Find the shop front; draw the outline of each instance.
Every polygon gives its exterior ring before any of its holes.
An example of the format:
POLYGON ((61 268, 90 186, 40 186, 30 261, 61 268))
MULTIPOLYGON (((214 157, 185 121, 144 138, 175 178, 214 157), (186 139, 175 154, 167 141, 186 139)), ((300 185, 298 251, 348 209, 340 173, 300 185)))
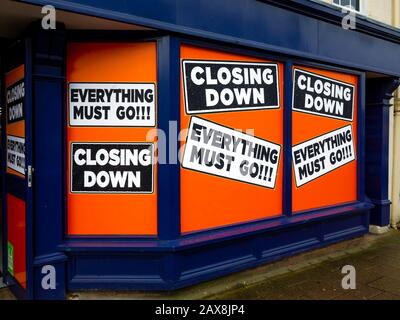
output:
POLYGON ((19 299, 64 299, 67 293, 88 290, 173 290, 365 234, 371 225, 384 226, 389 224, 388 175, 388 119, 391 95, 399 84, 400 32, 360 18, 354 31, 341 27, 343 14, 333 8, 309 1, 240 1, 233 6, 230 1, 207 2, 189 1, 179 4, 162 1, 112 3, 107 1, 29 1, 17 3, 33 11, 41 5, 52 4, 60 13, 56 29, 44 30, 39 22, 33 22, 18 39, 2 51, 3 89, 2 151, 3 159, 3 260, 5 279, 19 299), (76 23, 85 19, 89 26, 76 23))

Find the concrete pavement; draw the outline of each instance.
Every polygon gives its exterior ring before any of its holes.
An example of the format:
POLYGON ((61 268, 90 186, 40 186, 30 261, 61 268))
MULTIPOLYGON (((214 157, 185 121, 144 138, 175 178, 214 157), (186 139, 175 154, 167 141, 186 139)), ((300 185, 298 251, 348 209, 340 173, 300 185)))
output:
MULTIPOLYGON (((392 230, 387 234, 374 239, 369 247, 356 247, 330 254, 323 259, 320 263, 304 265, 298 269, 294 268, 289 272, 279 276, 270 278, 255 284, 235 290, 230 290, 208 297, 212 299, 278 299, 345 300, 370 300, 391 299, 400 300, 400 232, 392 230), (344 265, 353 265, 356 271, 356 289, 343 290, 341 283, 344 276, 341 272, 344 265)), ((370 235, 367 237, 378 237, 370 235)))
MULTIPOLYGON (((384 299, 400 299, 400 231, 393 230, 380 236, 369 234, 359 238, 343 242, 320 249, 304 253, 262 266, 220 278, 215 280, 172 292, 75 292, 68 295, 68 299, 162 299, 275 299, 281 300, 290 299, 301 299, 322 300, 335 299, 352 300, 369 299, 373 300, 384 299), (356 290, 344 290, 341 285, 343 275, 341 271, 344 265, 353 265, 356 271, 356 290)), ((14 298, 8 289, 0 289, 0 300, 14 298)))

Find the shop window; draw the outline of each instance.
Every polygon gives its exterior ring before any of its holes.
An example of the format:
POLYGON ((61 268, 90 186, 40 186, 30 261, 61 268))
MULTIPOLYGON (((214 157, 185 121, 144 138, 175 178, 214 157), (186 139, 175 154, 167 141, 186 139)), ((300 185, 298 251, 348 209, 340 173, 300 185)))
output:
POLYGON ((157 83, 156 60, 156 42, 114 43, 76 43, 70 42, 67 49, 67 90, 68 192, 67 196, 68 220, 68 235, 149 235, 153 236, 157 234, 157 167, 154 154, 156 143, 154 139, 147 139, 148 131, 156 127, 156 89, 157 83))
POLYGON ((181 185, 181 233, 187 233, 274 217, 282 215, 283 135, 283 63, 227 52, 186 45, 181 45, 181 129, 188 132, 186 142, 182 141, 184 149, 180 175, 181 185))
POLYGON ((357 201, 357 80, 357 76, 343 73, 301 66, 294 66, 293 71, 294 87, 293 91, 292 138, 293 144, 292 151, 293 165, 292 208, 294 213, 357 201))

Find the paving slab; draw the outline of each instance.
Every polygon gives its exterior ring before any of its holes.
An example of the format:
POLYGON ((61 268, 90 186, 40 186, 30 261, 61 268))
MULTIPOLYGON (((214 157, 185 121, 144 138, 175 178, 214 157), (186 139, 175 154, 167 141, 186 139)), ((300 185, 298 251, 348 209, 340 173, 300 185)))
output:
POLYGON ((380 300, 385 299, 400 300, 400 232, 393 230, 385 235, 372 237, 370 246, 364 243, 359 247, 357 242, 350 242, 342 247, 341 251, 327 253, 328 260, 320 259, 319 263, 309 263, 305 268, 289 267, 293 272, 272 279, 271 285, 263 286, 262 283, 231 292, 226 292, 214 296, 215 299, 234 299, 238 297, 249 299, 269 298, 282 299, 290 297, 301 297, 316 300, 380 300), (353 265, 356 271, 356 289, 343 289, 341 283, 344 276, 341 271, 344 265, 353 265))
POLYGON ((0 289, 0 300, 15 300, 15 297, 14 296, 8 288, 2 288, 4 289, 0 289))
POLYGON ((388 276, 385 276, 368 284, 369 287, 375 288, 385 292, 388 293, 400 296, 400 280, 398 280, 388 276))
MULTIPOLYGON (((94 299, 98 300, 105 299, 205 299, 209 300, 224 299, 230 299, 297 300, 381 300, 385 299, 400 300, 400 231, 392 230, 388 233, 383 235, 368 235, 291 257, 193 286, 175 291, 165 292, 122 292, 98 291, 72 292, 68 294, 68 299, 94 299), (342 267, 349 264, 354 265, 356 272, 356 290, 344 290, 340 284, 344 276, 341 272, 342 267)), ((15 299, 7 288, 0 290, 0 300, 7 299, 15 299)))

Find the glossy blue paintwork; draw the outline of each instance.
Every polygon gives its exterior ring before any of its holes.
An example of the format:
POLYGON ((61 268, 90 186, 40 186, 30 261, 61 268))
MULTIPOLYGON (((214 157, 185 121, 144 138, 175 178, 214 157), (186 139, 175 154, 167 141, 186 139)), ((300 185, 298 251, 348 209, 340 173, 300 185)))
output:
POLYGON ((160 131, 165 133, 164 138, 166 142, 167 150, 163 150, 166 157, 165 161, 171 164, 158 166, 158 179, 164 183, 158 183, 158 239, 163 240, 174 239, 180 236, 180 194, 177 182, 180 178, 180 166, 177 160, 177 151, 180 147, 177 134, 180 132, 180 111, 177 107, 180 102, 180 93, 174 89, 179 86, 180 58, 179 43, 175 37, 166 36, 159 39, 157 49, 157 59, 158 67, 157 80, 158 96, 163 97, 162 100, 158 100, 158 127, 160 131))
MULTIPOLYGON (((365 139, 357 139, 358 149, 357 165, 359 171, 357 179, 357 196, 360 201, 365 201, 365 139)), ((357 119, 358 126, 357 137, 365 137, 365 103, 366 81, 366 77, 364 73, 359 75, 358 88, 359 88, 358 95, 358 106, 359 104, 357 119)))
POLYGON ((220 0, 216 1, 202 0, 187 0, 183 1, 161 0, 130 1, 86 0, 23 0, 23 2, 41 5, 53 5, 59 9, 131 23, 192 37, 221 41, 232 44, 286 54, 364 70, 380 72, 387 74, 400 76, 400 67, 398 63, 400 35, 398 30, 357 17, 356 30, 344 30, 341 23, 344 15, 339 9, 308 0, 281 0, 277 1, 267 0, 262 1, 252 0, 220 0))
POLYGON ((101 243, 75 242, 66 243, 64 249, 70 258, 69 267, 69 290, 81 290, 93 288, 104 289, 116 289, 169 290, 193 284, 264 263, 307 250, 362 235, 368 231, 368 211, 372 205, 359 204, 330 210, 324 213, 304 215, 288 220, 278 220, 237 227, 169 242, 153 242, 144 247, 141 243, 121 242, 105 242, 101 243))
POLYGON ((399 85, 399 79, 387 77, 389 78, 375 78, 367 80, 366 103, 366 156, 365 160, 366 176, 366 194, 375 206, 371 213, 371 224, 382 226, 386 226, 390 224, 390 205, 388 185, 389 163, 389 109, 391 106, 390 100, 393 92, 399 85))
MULTIPOLYGON (((33 55, 33 77, 35 114, 34 121, 34 153, 35 223, 34 290, 35 299, 59 299, 65 296, 65 266, 66 256, 56 248, 62 243, 64 237, 65 175, 64 139, 65 97, 65 59, 66 35, 61 25, 56 31, 47 32, 41 31, 33 33, 32 38, 36 49, 33 55), (56 290, 44 290, 41 283, 43 277, 41 273, 42 267, 48 264, 54 266, 56 271, 56 290)), ((31 26, 35 30, 37 26, 31 26)))
POLYGON ((285 63, 284 82, 284 121, 283 125, 284 135, 284 141, 283 146, 284 154, 283 161, 284 165, 283 174, 283 187, 285 191, 282 198, 283 202, 283 214, 286 216, 292 216, 292 94, 293 92, 292 87, 293 83, 292 76, 292 72, 293 65, 292 61, 288 61, 285 63))

